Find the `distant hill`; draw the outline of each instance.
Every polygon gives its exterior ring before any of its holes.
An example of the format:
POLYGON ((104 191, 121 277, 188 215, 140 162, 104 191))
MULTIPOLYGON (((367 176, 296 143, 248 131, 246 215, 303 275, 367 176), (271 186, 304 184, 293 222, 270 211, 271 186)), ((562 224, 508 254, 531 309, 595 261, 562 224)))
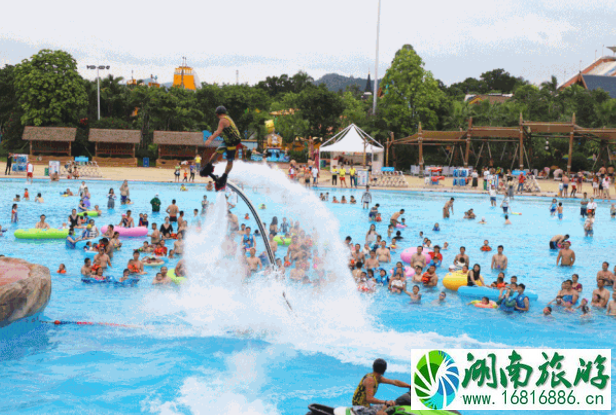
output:
MULTIPOLYGON (((352 76, 349 77, 335 73, 331 73, 322 76, 322 77, 315 81, 315 84, 325 84, 329 91, 337 92, 340 90, 345 90, 349 86, 353 85, 357 85, 361 91, 364 91, 367 83, 367 78, 356 78, 352 76)), ((370 81, 373 82, 373 79, 370 81)))

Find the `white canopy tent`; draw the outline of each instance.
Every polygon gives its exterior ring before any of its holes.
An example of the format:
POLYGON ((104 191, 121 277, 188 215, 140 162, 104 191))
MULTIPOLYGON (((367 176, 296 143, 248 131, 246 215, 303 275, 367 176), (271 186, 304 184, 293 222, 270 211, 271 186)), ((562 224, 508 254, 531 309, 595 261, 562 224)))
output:
POLYGON ((383 146, 354 124, 353 123, 326 142, 321 145, 319 151, 319 158, 322 159, 321 153, 330 153, 332 157, 332 166, 338 165, 333 158, 338 157, 342 157, 357 164, 363 164, 364 154, 366 155, 366 159, 372 161, 373 170, 380 170, 383 163, 383 156, 384 150, 383 146))

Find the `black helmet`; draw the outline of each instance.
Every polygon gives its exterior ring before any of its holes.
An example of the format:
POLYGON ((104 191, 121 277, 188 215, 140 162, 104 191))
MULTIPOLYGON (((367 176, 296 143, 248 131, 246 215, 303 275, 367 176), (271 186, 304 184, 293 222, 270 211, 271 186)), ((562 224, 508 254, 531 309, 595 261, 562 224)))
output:
POLYGON ((216 115, 227 114, 227 109, 223 106, 218 106, 216 109, 216 115))
POLYGON ((378 374, 382 375, 386 372, 387 368, 387 362, 384 360, 379 358, 374 361, 373 366, 373 371, 378 374))

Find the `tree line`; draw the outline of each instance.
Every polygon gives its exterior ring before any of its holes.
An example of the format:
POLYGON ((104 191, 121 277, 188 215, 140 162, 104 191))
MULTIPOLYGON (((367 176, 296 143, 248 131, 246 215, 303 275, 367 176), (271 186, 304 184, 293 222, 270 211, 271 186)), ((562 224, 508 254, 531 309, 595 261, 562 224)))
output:
MULTIPOLYGON (((138 129, 142 135, 137 156, 157 156, 152 141, 154 130, 181 131, 213 130, 217 124, 214 111, 217 106, 224 105, 245 137, 262 141, 266 134, 265 121, 275 118, 275 130, 288 144, 298 137, 321 137, 325 140, 353 122, 383 144, 391 132, 397 139, 416 133, 420 123, 424 130, 454 130, 465 129, 471 116, 475 126, 518 126, 520 114, 529 121, 570 121, 575 113, 577 124, 589 128, 616 127, 616 101, 602 90, 588 91, 576 85, 558 92, 556 77, 538 87, 500 68, 449 86, 445 85, 425 69, 423 61, 411 45, 404 45, 396 54, 380 83, 381 96, 378 101, 376 114, 372 113, 372 99, 364 99, 363 92, 356 85, 334 93, 305 73, 268 77, 255 85, 203 84, 195 91, 171 87, 154 88, 143 85, 127 85, 123 78, 109 75, 100 79, 101 120, 97 120, 97 83, 82 77, 77 70, 77 62, 68 52, 45 49, 16 65, 0 68, 0 130, 3 152, 25 150, 27 145, 21 138, 25 126, 67 126, 79 128, 73 151, 77 155, 93 155, 93 144, 87 141, 89 128, 138 129), (473 106, 463 101, 466 94, 513 93, 512 99, 502 103, 482 102, 473 106), (270 112, 288 110, 285 115, 273 117, 270 112)), ((562 156, 567 153, 568 139, 554 139, 546 149, 545 139, 534 139, 530 151, 531 163, 565 165, 562 156)), ((598 151, 598 144, 588 141, 576 143, 573 168, 588 168, 589 158, 598 151)), ((398 168, 406 170, 417 161, 417 148, 402 146, 396 148, 394 160, 398 168)), ((447 152, 434 148, 424 153, 426 163, 442 164, 446 162, 447 152)), ((503 149, 504 158, 503 165, 511 155, 503 149)))

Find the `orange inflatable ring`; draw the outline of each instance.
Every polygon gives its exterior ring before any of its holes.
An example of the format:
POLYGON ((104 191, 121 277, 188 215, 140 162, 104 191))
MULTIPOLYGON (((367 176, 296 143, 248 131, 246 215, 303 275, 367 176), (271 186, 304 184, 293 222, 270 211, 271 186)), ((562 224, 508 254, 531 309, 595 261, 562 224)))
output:
POLYGON ((446 178, 443 176, 434 176, 430 179, 434 182, 441 180, 443 180, 446 178))

